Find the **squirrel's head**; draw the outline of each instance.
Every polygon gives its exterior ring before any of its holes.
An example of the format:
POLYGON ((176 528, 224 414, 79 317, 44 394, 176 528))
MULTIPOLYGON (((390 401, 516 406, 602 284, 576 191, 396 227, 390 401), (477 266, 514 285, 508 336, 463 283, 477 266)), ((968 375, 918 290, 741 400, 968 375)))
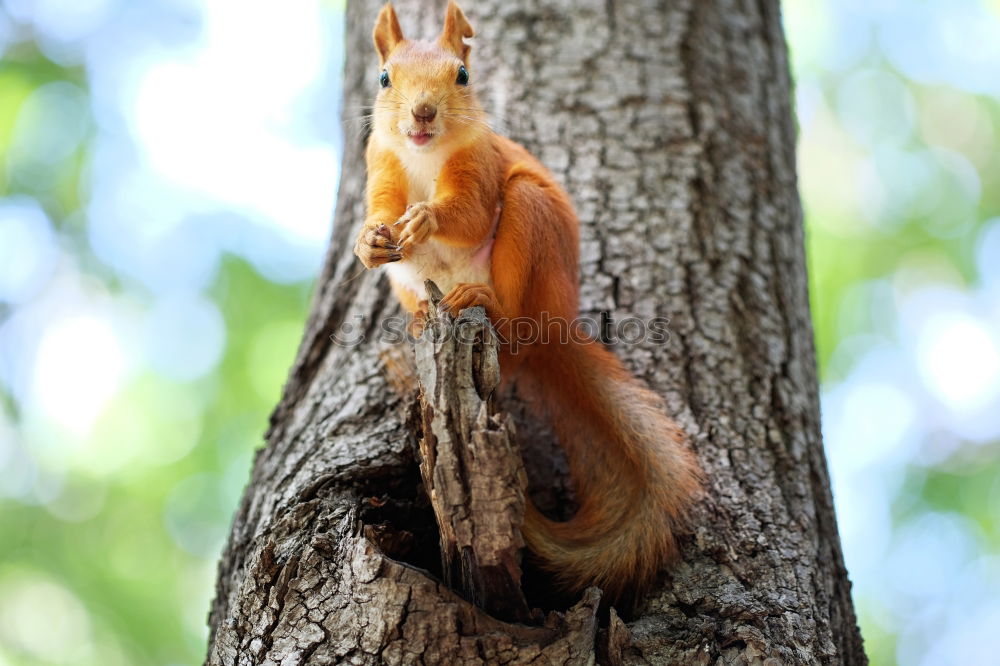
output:
POLYGON ((379 61, 378 80, 380 88, 374 107, 374 131, 405 149, 426 150, 468 137, 470 131, 478 132, 486 128, 483 113, 470 87, 470 73, 468 67, 469 46, 462 41, 475 33, 459 6, 452 0, 447 7, 442 33, 435 42, 408 40, 404 38, 395 12, 391 4, 386 4, 379 13, 374 29, 373 38, 379 61))

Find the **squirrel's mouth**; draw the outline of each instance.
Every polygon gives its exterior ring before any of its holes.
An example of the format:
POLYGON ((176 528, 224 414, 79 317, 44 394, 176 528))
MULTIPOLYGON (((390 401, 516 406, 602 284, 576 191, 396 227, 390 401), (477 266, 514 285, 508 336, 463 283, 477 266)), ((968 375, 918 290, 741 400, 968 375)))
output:
POLYGON ((408 137, 413 144, 417 146, 424 146, 434 137, 434 133, 420 130, 412 130, 408 132, 408 137))

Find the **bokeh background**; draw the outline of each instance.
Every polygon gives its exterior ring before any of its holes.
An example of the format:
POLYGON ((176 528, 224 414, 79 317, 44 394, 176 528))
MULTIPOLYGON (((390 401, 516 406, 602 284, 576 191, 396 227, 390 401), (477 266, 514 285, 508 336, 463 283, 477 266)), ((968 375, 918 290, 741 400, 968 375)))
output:
MULTIPOLYGON (((343 131, 339 110, 343 3, 339 0, 1 0, 0 19, 0 664, 164 665, 201 663, 216 562, 236 503, 294 353, 330 227, 343 131)), ((988 639, 1000 625, 1000 43, 1000 0, 785 0, 785 23, 792 52, 800 133, 800 162, 827 447, 844 545, 866 645, 874 664, 986 664, 997 656, 988 639)))

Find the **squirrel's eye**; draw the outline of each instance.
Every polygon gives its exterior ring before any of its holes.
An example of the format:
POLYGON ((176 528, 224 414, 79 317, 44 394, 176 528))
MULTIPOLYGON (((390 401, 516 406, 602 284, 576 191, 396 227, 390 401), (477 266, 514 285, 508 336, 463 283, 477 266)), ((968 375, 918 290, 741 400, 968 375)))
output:
POLYGON ((456 82, 459 85, 467 85, 469 81, 469 74, 467 70, 464 65, 459 67, 456 82))
POLYGON ((383 70, 380 75, 379 80, 380 84, 382 88, 386 88, 390 86, 390 81, 389 76, 387 70, 383 70))

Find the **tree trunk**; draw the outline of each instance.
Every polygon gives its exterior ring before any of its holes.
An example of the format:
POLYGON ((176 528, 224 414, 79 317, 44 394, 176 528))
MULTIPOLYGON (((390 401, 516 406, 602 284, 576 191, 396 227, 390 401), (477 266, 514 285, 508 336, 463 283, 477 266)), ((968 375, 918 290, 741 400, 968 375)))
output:
MULTIPOLYGON (((476 0, 464 7, 477 32, 471 69, 485 106, 501 119, 500 129, 538 155, 570 191, 581 219, 581 314, 603 322, 607 340, 635 373, 666 398, 671 412, 689 435, 706 474, 706 492, 682 541, 682 556, 624 626, 614 613, 599 632, 596 591, 541 624, 508 624, 473 606, 441 582, 437 526, 418 471, 420 417, 409 368, 410 344, 391 342, 379 327, 398 312, 381 270, 362 273, 351 251, 363 215, 363 135, 348 123, 334 234, 301 347, 234 522, 211 614, 210 664, 551 663, 760 664, 865 663, 839 542, 821 439, 813 341, 809 313, 787 58, 777 1, 476 0), (628 317, 669 317, 670 341, 629 340, 628 317)), ((345 117, 355 116, 375 95, 377 71, 369 36, 380 1, 351 0, 346 16, 345 117)), ((399 0, 395 3, 406 35, 431 38, 440 31, 443 1, 399 0)), ((527 461, 535 499, 557 512, 561 463, 536 451, 527 461), (539 483, 556 477, 556 491, 539 483)))

